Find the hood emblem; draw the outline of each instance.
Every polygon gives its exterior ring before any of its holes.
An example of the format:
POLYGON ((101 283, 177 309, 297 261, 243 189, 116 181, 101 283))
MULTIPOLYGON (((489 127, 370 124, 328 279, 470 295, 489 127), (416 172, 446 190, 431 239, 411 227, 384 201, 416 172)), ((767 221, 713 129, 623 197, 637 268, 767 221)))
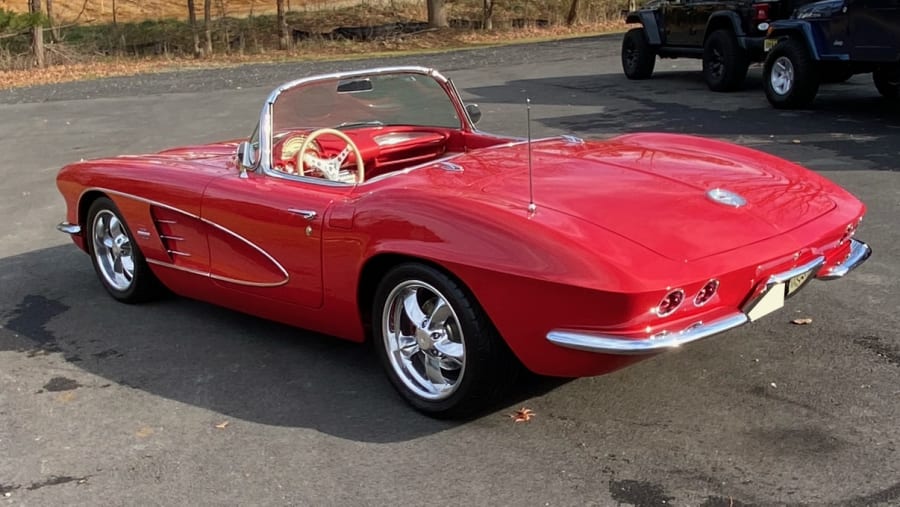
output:
POLYGON ((734 192, 725 189, 717 188, 713 188, 706 192, 707 197, 714 202, 724 205, 737 208, 745 205, 746 201, 742 196, 734 192))

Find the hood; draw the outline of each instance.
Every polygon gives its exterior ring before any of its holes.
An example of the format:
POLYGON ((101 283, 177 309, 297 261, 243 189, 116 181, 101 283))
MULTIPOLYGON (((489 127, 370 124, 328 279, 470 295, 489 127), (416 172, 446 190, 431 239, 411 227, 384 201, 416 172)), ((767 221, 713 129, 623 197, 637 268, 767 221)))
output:
MULTIPOLYGON (((532 143, 533 189, 538 210, 544 207, 587 221, 638 243, 672 260, 683 261, 698 259, 755 243, 792 230, 828 212, 836 206, 828 194, 827 181, 802 168, 763 153, 714 140, 664 134, 636 134, 600 142, 576 143, 558 139, 532 143), (719 202, 712 197, 735 194, 745 202, 741 207, 719 202)), ((528 146, 521 144, 472 154, 456 160, 464 167, 477 166, 490 173, 473 185, 473 189, 523 209, 528 205, 528 146)))
POLYGON ((796 19, 809 19, 828 18, 840 13, 845 5, 845 0, 822 0, 815 2, 806 4, 799 7, 794 11, 792 17, 796 19))

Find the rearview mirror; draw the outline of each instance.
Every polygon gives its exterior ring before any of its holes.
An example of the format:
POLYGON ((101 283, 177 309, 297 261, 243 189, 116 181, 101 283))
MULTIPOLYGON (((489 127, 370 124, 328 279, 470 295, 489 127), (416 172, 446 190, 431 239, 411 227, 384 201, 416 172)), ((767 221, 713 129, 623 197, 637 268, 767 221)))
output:
POLYGON ((357 93, 371 91, 373 88, 373 83, 368 79, 356 79, 352 80, 347 80, 339 82, 337 88, 337 93, 357 93))
POLYGON ((480 108, 477 104, 466 104, 466 111, 469 117, 473 124, 477 124, 480 120, 482 115, 480 108))

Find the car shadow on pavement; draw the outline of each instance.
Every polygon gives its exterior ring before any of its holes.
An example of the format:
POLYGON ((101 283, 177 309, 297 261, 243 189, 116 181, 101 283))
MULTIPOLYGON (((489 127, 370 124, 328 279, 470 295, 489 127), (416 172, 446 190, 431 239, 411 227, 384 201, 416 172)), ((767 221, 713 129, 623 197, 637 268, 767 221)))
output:
POLYGON ((583 136, 609 136, 638 131, 681 133, 721 138, 785 156, 785 151, 810 146, 825 149, 844 159, 815 168, 822 170, 871 169, 897 171, 895 146, 900 139, 900 101, 887 101, 879 96, 869 75, 858 75, 844 83, 823 85, 811 109, 791 111, 776 110, 769 105, 762 90, 761 69, 752 68, 744 89, 731 93, 715 93, 707 90, 699 71, 680 71, 660 72, 651 79, 643 81, 630 81, 620 74, 550 77, 510 81, 498 86, 467 88, 465 92, 483 104, 520 104, 527 95, 536 108, 532 118, 546 128, 577 133, 583 136), (570 106, 578 113, 545 117, 540 115, 539 105, 570 106), (587 107, 595 110, 582 113, 587 107))
MULTIPOLYGON (((57 354, 74 367, 116 384, 223 414, 227 417, 269 425, 311 428, 337 437, 364 442, 387 442, 404 441, 450 429, 465 421, 440 421, 423 416, 406 405, 391 387, 369 346, 320 335, 172 295, 145 305, 121 305, 108 296, 96 279, 88 257, 69 244, 0 259, 0 277, 5 289, 0 297, 0 323, 8 332, 0 332, 0 351, 18 351, 31 357, 57 354)), ((507 411, 522 400, 540 395, 565 381, 527 377, 497 411, 507 411)))

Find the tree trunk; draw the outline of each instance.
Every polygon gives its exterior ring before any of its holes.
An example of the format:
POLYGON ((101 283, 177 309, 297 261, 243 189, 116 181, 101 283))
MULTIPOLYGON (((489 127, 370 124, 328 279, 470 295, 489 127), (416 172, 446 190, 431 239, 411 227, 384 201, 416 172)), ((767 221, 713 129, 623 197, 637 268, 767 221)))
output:
POLYGON ((189 13, 189 23, 191 28, 193 39, 193 56, 197 59, 200 55, 200 48, 199 37, 194 0, 187 0, 187 5, 189 13))
POLYGON ((284 50, 289 49, 291 42, 285 15, 285 9, 284 0, 277 0, 277 22, 279 29, 280 36, 279 41, 279 49, 284 50))
POLYGON ((116 0, 112 0, 112 22, 114 26, 117 25, 117 5, 116 0))
POLYGON ((37 67, 42 68, 45 66, 45 61, 43 37, 43 27, 40 21, 40 15, 42 11, 41 0, 29 0, 29 13, 37 15, 32 28, 32 48, 35 63, 37 67))
POLYGON ((484 0, 483 5, 483 30, 492 30, 493 26, 492 24, 493 4, 493 0, 484 0))
POLYGON ((46 0, 46 10, 49 24, 50 28, 51 41, 55 43, 59 42, 60 38, 60 33, 59 29, 56 25, 54 20, 53 11, 53 0, 46 0))
POLYGON ((577 22, 578 14, 578 6, 579 0, 572 0, 571 2, 569 11, 566 20, 567 25, 571 26, 577 22))
POLYGON ((212 0, 204 0, 204 21, 205 43, 205 56, 210 57, 213 52, 212 40, 211 25, 211 16, 212 0))
POLYGON ((428 24, 432 27, 448 27, 448 22, 445 5, 445 0, 427 0, 428 24))

